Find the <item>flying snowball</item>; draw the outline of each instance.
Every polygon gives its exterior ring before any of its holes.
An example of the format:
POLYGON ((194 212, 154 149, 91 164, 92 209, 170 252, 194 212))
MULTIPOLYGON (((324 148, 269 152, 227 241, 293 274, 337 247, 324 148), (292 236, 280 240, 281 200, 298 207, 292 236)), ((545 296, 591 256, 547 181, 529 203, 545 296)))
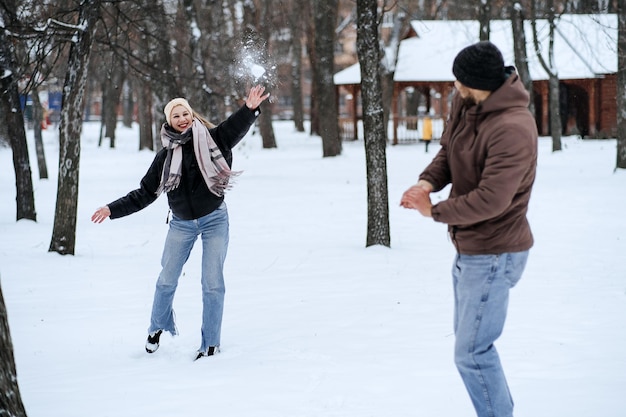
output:
POLYGON ((265 72, 265 69, 261 66, 257 64, 251 64, 250 66, 250 70, 255 79, 259 79, 265 72))

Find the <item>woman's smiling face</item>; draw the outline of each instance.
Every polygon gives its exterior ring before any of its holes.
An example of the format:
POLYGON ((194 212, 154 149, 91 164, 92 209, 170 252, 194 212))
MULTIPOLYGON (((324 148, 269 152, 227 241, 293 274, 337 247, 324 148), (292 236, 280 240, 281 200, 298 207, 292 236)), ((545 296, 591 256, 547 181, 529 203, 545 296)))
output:
POLYGON ((176 105, 172 110, 170 116, 170 124, 172 128, 179 132, 183 132, 192 125, 193 116, 186 107, 181 105, 176 105))

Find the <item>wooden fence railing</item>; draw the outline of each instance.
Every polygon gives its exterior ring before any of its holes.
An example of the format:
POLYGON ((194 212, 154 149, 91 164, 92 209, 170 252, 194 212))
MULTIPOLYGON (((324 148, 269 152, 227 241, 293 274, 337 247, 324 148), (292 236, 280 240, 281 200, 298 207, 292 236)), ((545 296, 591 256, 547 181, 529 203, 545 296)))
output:
MULTIPOLYGON (((440 139, 443 129, 444 123, 443 119, 418 116, 406 116, 404 117, 398 117, 397 120, 390 120, 388 130, 388 140, 394 144, 410 143, 428 140, 436 140, 440 139)), ((364 138, 362 121, 360 120, 355 124, 353 118, 341 117, 339 119, 340 135, 343 141, 355 140, 364 138)))

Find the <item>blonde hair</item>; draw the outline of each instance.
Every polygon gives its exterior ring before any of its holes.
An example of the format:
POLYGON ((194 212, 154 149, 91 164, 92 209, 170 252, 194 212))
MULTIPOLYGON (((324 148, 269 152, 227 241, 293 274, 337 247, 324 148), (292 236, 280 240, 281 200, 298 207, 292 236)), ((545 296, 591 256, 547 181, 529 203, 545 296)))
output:
POLYGON ((206 118, 199 114, 195 111, 193 111, 193 117, 196 118, 204 125, 209 129, 216 127, 216 125, 215 125, 206 119, 206 118))

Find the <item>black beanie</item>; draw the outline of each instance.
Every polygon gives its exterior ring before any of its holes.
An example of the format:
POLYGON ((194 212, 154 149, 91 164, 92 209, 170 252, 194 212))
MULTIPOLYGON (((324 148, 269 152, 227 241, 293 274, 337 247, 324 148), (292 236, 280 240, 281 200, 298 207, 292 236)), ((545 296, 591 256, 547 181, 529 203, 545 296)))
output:
POLYGON ((465 48, 459 52, 454 61, 452 70, 457 80, 467 87, 480 90, 493 91, 499 88, 503 83, 505 79, 505 70, 503 57, 499 49, 492 43, 488 41, 481 41, 465 48))

